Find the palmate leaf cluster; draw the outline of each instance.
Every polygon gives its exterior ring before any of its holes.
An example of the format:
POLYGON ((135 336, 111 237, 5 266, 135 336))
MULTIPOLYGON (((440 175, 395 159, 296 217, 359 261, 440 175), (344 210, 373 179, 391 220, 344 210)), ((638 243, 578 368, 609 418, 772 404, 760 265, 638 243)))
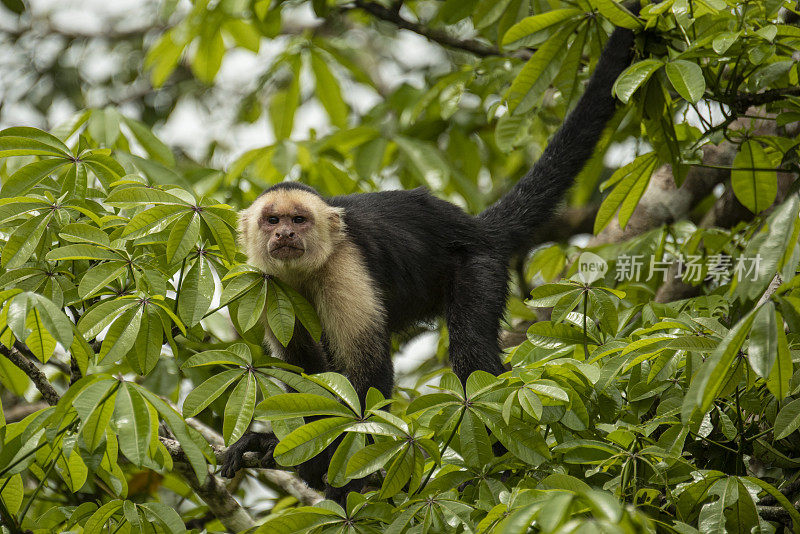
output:
MULTIPOLYGON (((0 516, 3 532, 166 532, 234 530, 199 485, 209 481, 220 450, 208 430, 229 446, 256 420, 269 425, 280 440, 272 456, 277 467, 294 467, 336 443, 327 476, 334 487, 367 476, 368 492, 350 495, 344 508, 330 501, 308 503, 253 471, 249 484, 229 488, 246 503, 269 488, 278 495, 263 512, 251 514, 258 532, 787 532, 800 530, 797 483, 800 472, 800 375, 797 362, 800 327, 800 203, 797 192, 798 54, 800 38, 790 3, 775 1, 670 0, 644 6, 638 18, 616 1, 460 0, 406 2, 399 12, 382 3, 310 1, 320 27, 284 33, 297 2, 195 1, 186 13, 165 2, 170 25, 148 48, 146 68, 154 87, 167 85, 184 66, 203 83, 212 84, 228 53, 238 48, 257 52, 265 39, 284 38, 285 48, 266 70, 258 90, 241 100, 243 122, 266 113, 276 142, 245 152, 224 170, 176 154, 144 123, 115 108, 85 110, 50 132, 21 125, 0 131, 0 380, 4 410, 0 423, 0 516), (623 240, 590 247, 608 267, 592 284, 581 281, 575 245, 549 244, 534 251, 513 282, 526 296, 509 298, 508 326, 538 318, 504 355, 511 371, 498 378, 476 371, 464 386, 433 357, 415 387, 399 388, 391 400, 372 389, 362 405, 346 377, 333 372, 311 375, 272 357, 262 347, 264 323, 286 345, 301 324, 317 340, 323 332, 311 304, 286 284, 247 265, 236 243, 237 212, 270 183, 298 177, 329 195, 420 184, 476 213, 516 181, 578 96, 613 24, 638 30, 637 57, 614 86, 622 105, 570 198, 572 206, 595 203, 594 232, 634 221, 654 172, 667 163, 678 187, 703 167, 703 147, 732 146, 722 185, 748 214, 732 226, 703 225, 719 195, 708 192, 688 213, 623 240), (371 46, 357 52, 346 32, 371 39, 377 57, 398 18, 445 32, 428 36, 455 49, 446 72, 426 71, 426 84, 382 87, 368 62, 371 46), (619 278, 624 255, 663 262, 690 255, 703 259, 691 297, 667 303, 653 299, 665 281, 659 277, 619 278), (293 134, 297 111, 310 100, 318 101, 333 129, 300 141, 293 134), (602 157, 613 142, 633 137, 638 147, 633 160, 605 176, 602 157), (354 83, 381 93, 375 107, 359 112, 345 96, 354 83), (757 257, 754 273, 726 278, 715 269, 757 257), (4 415, 40 393, 48 404, 17 420, 4 415), (479 41, 446 41, 463 31, 479 41)), ((446 352, 446 331, 441 334, 437 357, 446 352)))

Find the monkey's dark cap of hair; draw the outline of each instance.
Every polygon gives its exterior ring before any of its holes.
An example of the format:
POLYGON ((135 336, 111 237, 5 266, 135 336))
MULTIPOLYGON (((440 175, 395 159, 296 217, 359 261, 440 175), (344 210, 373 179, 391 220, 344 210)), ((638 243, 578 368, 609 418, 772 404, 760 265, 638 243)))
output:
POLYGON ((299 190, 307 192, 321 197, 321 195, 312 187, 297 181, 284 181, 286 182, 281 182, 270 187, 263 192, 262 195, 269 193, 273 191, 282 190, 299 190))

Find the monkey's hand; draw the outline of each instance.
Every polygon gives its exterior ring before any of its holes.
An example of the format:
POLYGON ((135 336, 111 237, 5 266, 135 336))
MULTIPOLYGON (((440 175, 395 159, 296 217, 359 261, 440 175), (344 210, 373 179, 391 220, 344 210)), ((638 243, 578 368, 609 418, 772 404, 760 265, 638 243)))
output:
POLYGON ((243 459, 246 452, 254 452, 262 454, 261 462, 261 467, 268 468, 274 466, 273 451, 279 440, 271 433, 264 433, 248 432, 241 437, 237 442, 233 444, 227 449, 220 473, 224 478, 233 478, 238 470, 244 467, 243 459))

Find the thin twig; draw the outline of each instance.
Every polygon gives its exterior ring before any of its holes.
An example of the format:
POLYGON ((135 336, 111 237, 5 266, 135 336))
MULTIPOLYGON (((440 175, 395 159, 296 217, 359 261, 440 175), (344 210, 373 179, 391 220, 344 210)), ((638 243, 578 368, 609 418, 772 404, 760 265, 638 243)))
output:
POLYGON ((418 23, 410 21, 404 18, 396 11, 376 3, 363 0, 355 0, 355 6, 380 19, 392 23, 400 28, 408 30, 423 36, 430 40, 447 47, 463 50, 482 57, 503 55, 497 47, 490 46, 473 39, 458 39, 439 29, 434 29, 418 23))

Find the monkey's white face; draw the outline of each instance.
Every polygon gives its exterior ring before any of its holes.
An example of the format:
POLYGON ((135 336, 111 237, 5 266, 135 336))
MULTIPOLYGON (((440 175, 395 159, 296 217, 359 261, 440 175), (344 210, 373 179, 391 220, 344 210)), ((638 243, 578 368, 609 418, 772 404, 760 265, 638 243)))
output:
POLYGON ((341 239, 342 231, 341 210, 328 205, 319 196, 300 190, 277 190, 260 197, 248 208, 240 213, 240 242, 248 257, 248 262, 266 272, 280 276, 306 274, 316 271, 323 265, 341 239))

